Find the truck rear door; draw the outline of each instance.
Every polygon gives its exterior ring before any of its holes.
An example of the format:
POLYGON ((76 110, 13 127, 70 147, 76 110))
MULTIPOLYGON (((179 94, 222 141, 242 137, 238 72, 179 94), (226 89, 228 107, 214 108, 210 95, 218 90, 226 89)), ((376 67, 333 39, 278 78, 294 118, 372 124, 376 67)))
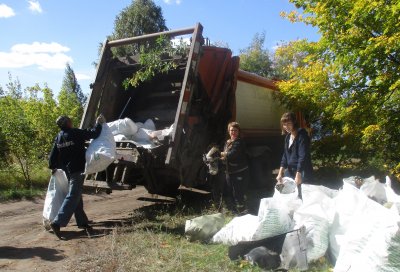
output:
POLYGON ((188 115, 190 105, 190 101, 192 96, 195 83, 195 79, 197 72, 200 56, 200 52, 202 40, 202 33, 203 27, 199 22, 194 29, 191 39, 191 44, 186 68, 183 81, 182 88, 180 92, 180 96, 176 114, 174 122, 174 128, 171 137, 170 147, 168 149, 165 164, 173 164, 174 160, 176 159, 177 151, 183 133, 185 133, 184 129, 184 125, 188 115))

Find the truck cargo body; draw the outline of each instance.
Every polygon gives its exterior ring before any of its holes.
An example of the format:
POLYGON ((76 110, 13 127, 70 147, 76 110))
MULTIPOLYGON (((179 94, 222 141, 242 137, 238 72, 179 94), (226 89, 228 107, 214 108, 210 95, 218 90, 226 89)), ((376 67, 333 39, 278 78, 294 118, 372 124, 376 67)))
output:
POLYGON ((191 42, 188 49, 188 53, 182 56, 173 56, 177 67, 164 74, 156 74, 152 80, 142 83, 137 87, 129 87, 126 91, 121 83, 140 68, 137 56, 128 56, 124 58, 114 58, 110 48, 157 38, 160 33, 141 36, 123 40, 107 41, 104 45, 91 93, 80 127, 85 128, 93 124, 97 115, 101 113, 110 121, 127 117, 136 122, 144 122, 150 118, 158 130, 174 125, 170 136, 156 142, 153 148, 144 148, 131 141, 117 142, 118 159, 104 172, 86 177, 85 186, 106 187, 114 184, 114 188, 129 188, 142 182, 150 193, 165 194, 173 193, 179 186, 194 187, 205 185, 207 181, 207 171, 202 159, 203 155, 212 144, 221 146, 226 139, 226 126, 229 121, 236 120, 241 123, 244 138, 248 145, 253 183, 259 186, 268 184, 268 175, 279 162, 283 141, 280 135, 279 119, 283 109, 274 98, 275 86, 273 82, 238 69, 239 65, 239 58, 233 56, 229 49, 203 45, 202 25, 198 24, 192 28, 163 32, 163 36, 172 37, 191 34, 191 42))

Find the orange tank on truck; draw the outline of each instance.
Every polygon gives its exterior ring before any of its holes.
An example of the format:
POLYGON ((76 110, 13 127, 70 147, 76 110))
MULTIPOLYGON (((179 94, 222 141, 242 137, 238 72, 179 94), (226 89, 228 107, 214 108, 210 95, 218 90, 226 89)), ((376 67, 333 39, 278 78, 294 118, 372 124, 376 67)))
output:
POLYGON ((239 58, 232 55, 231 49, 210 46, 202 36, 203 28, 199 23, 193 27, 105 42, 97 68, 95 80, 91 85, 92 90, 81 121, 81 127, 86 128, 93 124, 98 113, 102 113, 108 122, 129 118, 138 128, 136 135, 126 135, 117 139, 117 159, 105 171, 89 175, 85 179, 85 187, 105 188, 109 192, 113 189, 131 189, 142 183, 151 194, 172 195, 176 193, 179 186, 207 188, 207 169, 203 161, 203 154, 207 152, 211 145, 222 145, 226 139, 226 128, 228 123, 235 120, 239 122, 243 130, 243 136, 248 146, 252 185, 257 187, 272 185, 272 169, 278 167, 283 146, 283 140, 280 132, 279 121, 284 109, 273 96, 277 90, 274 82, 239 69, 239 58), (112 48, 135 44, 141 44, 157 39, 161 35, 168 38, 189 37, 185 54, 173 56, 175 67, 167 72, 155 74, 152 79, 141 83, 135 87, 130 86, 126 89, 123 85, 124 80, 138 72, 141 67, 138 54, 119 57, 113 55, 112 48))

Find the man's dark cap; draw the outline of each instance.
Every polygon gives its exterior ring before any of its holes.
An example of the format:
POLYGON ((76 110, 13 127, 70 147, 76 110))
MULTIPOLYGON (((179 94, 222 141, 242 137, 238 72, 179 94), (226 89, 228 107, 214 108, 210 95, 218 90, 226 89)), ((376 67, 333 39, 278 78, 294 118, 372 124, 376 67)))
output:
POLYGON ((59 116, 56 121, 57 126, 62 129, 67 128, 68 123, 70 120, 71 119, 67 116, 59 116))

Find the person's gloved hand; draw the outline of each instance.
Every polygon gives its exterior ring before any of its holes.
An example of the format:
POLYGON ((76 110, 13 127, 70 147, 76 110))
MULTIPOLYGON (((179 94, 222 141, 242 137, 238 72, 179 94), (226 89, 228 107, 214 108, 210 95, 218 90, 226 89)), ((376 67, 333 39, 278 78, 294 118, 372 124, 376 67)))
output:
POLYGON ((96 123, 101 124, 106 123, 106 121, 105 117, 101 114, 97 117, 96 122, 96 123))

